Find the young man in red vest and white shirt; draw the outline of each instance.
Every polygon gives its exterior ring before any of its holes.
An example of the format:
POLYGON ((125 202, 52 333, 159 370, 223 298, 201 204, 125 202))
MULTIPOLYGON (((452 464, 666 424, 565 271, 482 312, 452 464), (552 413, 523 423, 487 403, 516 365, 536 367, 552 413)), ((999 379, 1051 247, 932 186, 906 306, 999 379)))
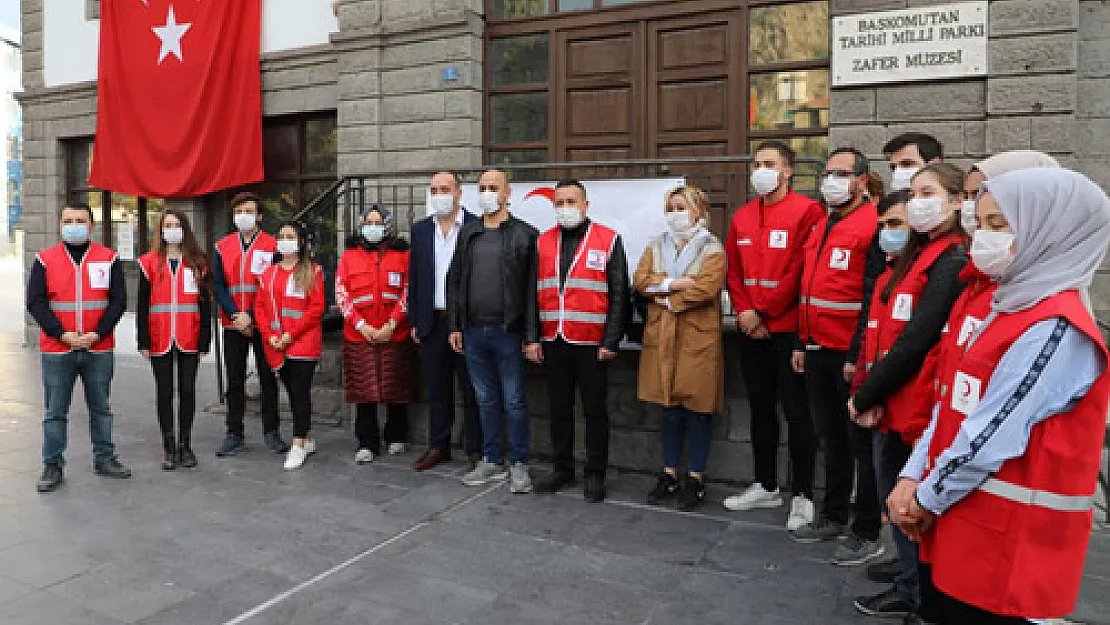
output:
POLYGON ((89 414, 95 473, 114 478, 129 478, 132 472, 117 459, 112 439, 113 417, 109 403, 114 367, 114 330, 126 307, 126 290, 123 270, 114 251, 90 240, 94 224, 92 211, 87 204, 70 203, 60 211, 60 232, 63 242, 39 252, 32 267, 26 294, 26 308, 40 326, 40 345, 45 402, 43 457, 44 469, 36 487, 39 492, 51 492, 62 485, 64 458, 67 443, 68 415, 75 381, 81 377, 89 414))
POLYGON ((275 453, 285 453, 289 448, 279 434, 278 400, 275 375, 265 361, 263 339, 253 316, 261 275, 272 264, 277 240, 261 230, 262 217, 259 198, 251 193, 239 193, 231 201, 236 231, 217 241, 213 269, 214 288, 224 332, 224 357, 228 381, 227 400, 227 434, 216 456, 231 456, 245 449, 244 436, 245 384, 248 352, 253 350, 261 391, 261 408, 265 442, 268 449, 275 453))
POLYGON ((825 213, 819 203, 791 189, 795 153, 789 146, 776 140, 763 143, 755 153, 751 182, 759 196, 735 211, 725 248, 728 259, 727 285, 732 305, 739 315, 741 369, 750 402, 755 482, 742 493, 725 499, 724 506, 732 511, 782 506, 777 475, 778 446, 781 439, 776 405, 781 401, 789 430, 788 440, 792 471, 791 488, 793 494, 787 528, 792 531, 814 520, 813 487, 816 444, 813 420, 807 401, 804 376, 792 369, 791 358, 797 339, 798 309, 805 241, 825 213))
POLYGON ((626 260, 620 235, 611 229, 587 218, 589 204, 584 186, 578 180, 566 180, 556 184, 554 201, 557 225, 541 235, 538 241, 537 298, 542 342, 534 357, 546 366, 554 465, 553 472, 537 481, 536 492, 553 493, 574 484, 574 391, 577 386, 583 405, 586 453, 584 495, 586 501, 599 502, 605 498, 604 477, 607 464, 610 431, 607 408, 608 362, 616 357, 629 307, 629 283, 626 260))
POLYGON ((799 340, 792 358, 795 371, 804 372, 809 402, 819 437, 824 439, 826 494, 818 519, 791 532, 797 542, 833 541, 843 535, 851 518, 852 522, 848 538, 837 547, 833 562, 845 566, 862 564, 881 556, 884 550, 879 540, 881 517, 875 481, 870 431, 851 422, 848 413, 849 386, 844 373, 845 360, 863 307, 864 285, 868 256, 877 227, 877 210, 866 195, 870 171, 866 156, 853 148, 840 148, 831 152, 822 175, 821 191, 829 214, 817 224, 805 246, 799 313, 799 340), (856 496, 854 516, 849 503, 854 484, 856 496))

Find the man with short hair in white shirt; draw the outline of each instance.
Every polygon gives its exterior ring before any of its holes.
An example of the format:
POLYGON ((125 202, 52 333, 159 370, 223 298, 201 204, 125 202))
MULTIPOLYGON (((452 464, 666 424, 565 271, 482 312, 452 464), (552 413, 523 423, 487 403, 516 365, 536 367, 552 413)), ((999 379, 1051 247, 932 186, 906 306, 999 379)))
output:
POLYGON ((412 465, 416 471, 423 471, 451 459, 451 434, 455 419, 454 387, 456 376, 463 395, 463 432, 464 446, 472 468, 481 457, 482 439, 478 408, 463 357, 452 350, 448 342, 446 281, 458 234, 464 223, 477 218, 464 211, 460 205, 461 191, 459 176, 445 170, 434 175, 430 182, 427 201, 427 216, 412 226, 409 280, 408 313, 414 341, 419 345, 422 366, 426 382, 429 413, 429 445, 427 451, 412 465))

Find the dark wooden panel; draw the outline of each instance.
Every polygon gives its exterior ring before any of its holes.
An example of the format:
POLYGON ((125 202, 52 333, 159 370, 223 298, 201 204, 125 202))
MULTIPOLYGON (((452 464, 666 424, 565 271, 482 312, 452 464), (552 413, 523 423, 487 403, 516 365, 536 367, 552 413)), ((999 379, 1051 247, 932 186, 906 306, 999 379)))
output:
POLYGON ((658 127, 660 131, 709 130, 727 131, 728 80, 706 81, 663 84, 659 86, 658 100, 659 104, 659 112, 658 127))
POLYGON ((567 138, 579 135, 627 133, 631 131, 631 90, 626 88, 604 90, 570 91, 567 95, 567 138))
POLYGON ((631 158, 631 153, 629 147, 625 146, 624 147, 588 148, 568 148, 567 153, 567 160, 571 162, 586 161, 599 161, 626 160, 631 158))
POLYGON ((631 34, 624 34, 606 38, 583 40, 570 40, 567 44, 567 80, 607 74, 630 74, 633 69, 633 59, 641 57, 633 53, 633 43, 631 34))
POLYGON ((703 26, 674 30, 662 31, 658 32, 658 70, 665 70, 701 66, 726 64, 729 59, 729 45, 727 24, 712 24, 703 26))

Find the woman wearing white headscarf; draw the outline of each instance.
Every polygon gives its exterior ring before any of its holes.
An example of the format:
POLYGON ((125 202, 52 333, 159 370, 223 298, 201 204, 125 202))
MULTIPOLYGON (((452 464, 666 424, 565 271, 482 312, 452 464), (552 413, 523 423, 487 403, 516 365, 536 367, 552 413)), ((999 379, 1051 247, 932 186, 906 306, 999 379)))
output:
POLYGON ((1080 294, 1089 287, 1110 242, 1110 198, 1085 176, 1068 170, 1037 167, 990 178, 977 205, 978 226, 970 250, 974 264, 998 283, 989 315, 967 341, 958 363, 940 384, 944 390, 937 414, 903 473, 901 483, 888 501, 893 521, 922 542, 922 619, 937 623, 1026 623, 1028 619, 1060 617, 1074 609, 1088 544, 1110 389, 1106 346, 1080 294))

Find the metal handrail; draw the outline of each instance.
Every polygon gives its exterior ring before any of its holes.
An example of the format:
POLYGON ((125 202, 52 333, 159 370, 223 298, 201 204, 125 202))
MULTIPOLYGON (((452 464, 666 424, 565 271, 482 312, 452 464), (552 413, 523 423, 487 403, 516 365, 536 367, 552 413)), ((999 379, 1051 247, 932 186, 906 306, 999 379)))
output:
POLYGON ((319 195, 313 199, 293 217, 295 221, 302 221, 305 215, 309 214, 315 211, 320 205, 324 204, 326 198, 338 194, 338 190, 344 185, 349 177, 344 177, 337 180, 333 183, 319 195))

